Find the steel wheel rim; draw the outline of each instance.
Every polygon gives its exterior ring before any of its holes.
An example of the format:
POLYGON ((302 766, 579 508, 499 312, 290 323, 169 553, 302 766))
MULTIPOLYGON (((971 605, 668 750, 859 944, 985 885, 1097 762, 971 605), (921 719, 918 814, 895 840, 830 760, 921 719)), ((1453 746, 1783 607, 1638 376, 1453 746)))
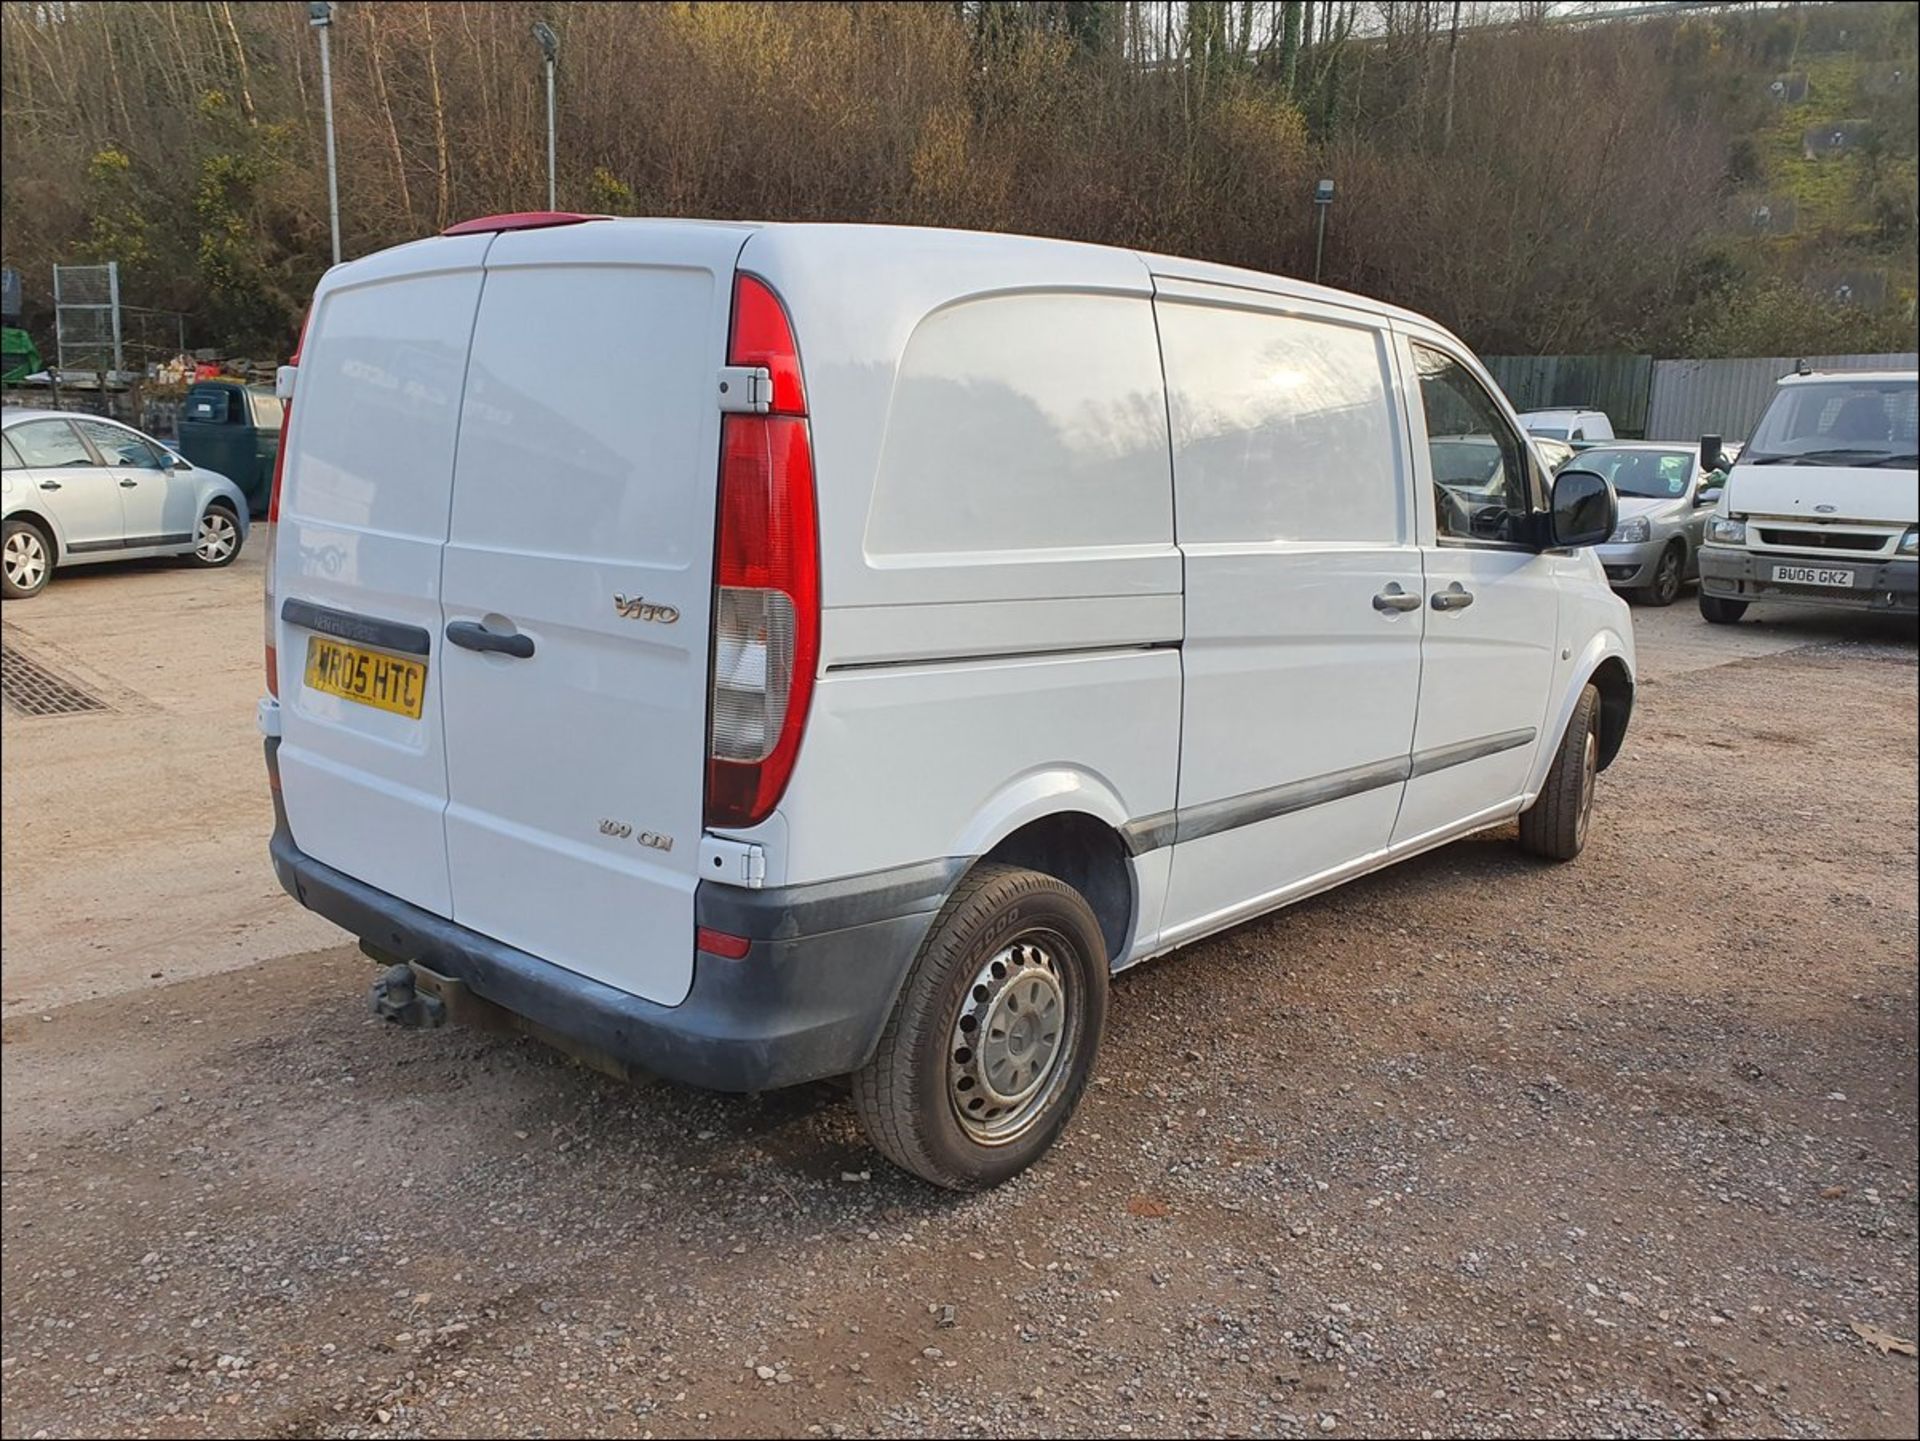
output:
POLYGON ((1663 557, 1656 579, 1657 591, 1663 599, 1670 599, 1678 594, 1680 586, 1680 561, 1677 553, 1670 550, 1663 557))
POLYGON ((1587 831, 1594 797, 1597 774, 1597 740, 1593 731, 1589 729, 1582 748, 1582 768, 1580 798, 1577 826, 1577 838, 1583 844, 1587 831))
POLYGON ((195 551, 202 560, 213 562, 227 558, 233 551, 237 536, 237 529, 233 521, 222 512, 211 511, 201 518, 195 551))
POLYGON ((1080 1009, 1066 939, 1051 931, 1027 932, 991 955, 969 985, 950 1033, 947 1065, 949 1102, 956 1120, 969 1139, 988 1147, 1009 1144, 1028 1132, 1047 1110, 1071 1073, 1070 1059, 1079 1041, 1080 1009))
POLYGON ((31 530, 21 530, 6 539, 4 547, 4 568, 7 578, 23 590, 35 589, 41 583, 48 568, 44 543, 31 530))

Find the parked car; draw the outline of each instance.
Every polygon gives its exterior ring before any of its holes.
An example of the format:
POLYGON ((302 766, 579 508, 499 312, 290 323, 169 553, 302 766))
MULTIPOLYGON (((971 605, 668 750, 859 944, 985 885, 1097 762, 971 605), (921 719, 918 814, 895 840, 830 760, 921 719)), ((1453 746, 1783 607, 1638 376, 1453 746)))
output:
POLYGON ((218 379, 195 382, 184 396, 179 424, 179 449, 192 463, 228 477, 241 489, 254 516, 265 516, 277 452, 282 415, 281 403, 270 386, 249 385, 239 380, 218 379))
POLYGON ((479 997, 599 1063, 738 1092, 846 1075, 866 1133, 893 1162, 944 1187, 990 1186, 1030 1165, 1064 1128, 1095 1062, 1112 972, 1449 840, 1516 818, 1524 849, 1565 861, 1585 844, 1597 775, 1619 752, 1634 697, 1632 623, 1591 553, 1617 519, 1605 478, 1570 467, 1550 482, 1493 381, 1460 341, 1421 316, 1284 278, 1064 241, 907 228, 500 216, 333 268, 321 281, 296 363, 276 498, 262 727, 277 814, 271 853, 284 888, 384 961, 375 1008, 406 1023, 431 1022, 479 997))
POLYGON ((1577 464, 1605 475, 1619 498, 1619 524, 1598 554, 1610 584, 1638 603, 1665 607, 1678 598, 1684 582, 1697 576, 1699 551, 1707 521, 1725 478, 1724 467, 1708 471, 1701 464, 1699 448, 1658 442, 1615 442, 1583 451, 1577 464))
MULTIPOLYGON (((1700 558, 1702 615, 1713 624, 1735 623, 1754 601, 1776 600, 1906 613, 1920 611, 1920 461, 1916 439, 1917 372, 1909 371, 1800 373, 1783 377, 1760 423, 1731 469, 1716 511, 1709 519, 1700 558)), ((1711 437, 1702 440, 1703 454, 1714 450, 1711 437)))
POLYGON ((1522 412, 1518 418, 1530 434, 1553 440, 1564 441, 1577 450, 1596 443, 1612 441, 1615 437, 1610 420, 1604 412, 1585 409, 1547 409, 1522 412))
POLYGON ((180 555, 203 567, 229 566, 238 556, 249 532, 245 497, 226 477, 198 467, 159 441, 118 422, 96 416, 8 407, 0 413, 0 450, 3 454, 4 538, 0 540, 0 580, 8 600, 31 596, 43 589, 56 569, 113 560, 180 555))

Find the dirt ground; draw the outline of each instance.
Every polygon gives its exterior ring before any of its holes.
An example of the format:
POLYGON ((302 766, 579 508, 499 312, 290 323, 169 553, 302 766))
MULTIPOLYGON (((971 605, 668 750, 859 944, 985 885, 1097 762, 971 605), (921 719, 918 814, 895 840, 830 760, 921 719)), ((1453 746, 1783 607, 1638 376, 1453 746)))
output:
MULTIPOLYGON (((1916 654, 1913 627, 1806 615, 1711 632, 1690 608, 1638 615, 1645 681, 1625 753, 1603 778, 1589 851, 1571 867, 1538 866, 1495 831, 1243 927, 1120 978, 1096 1086, 1052 1159, 993 1195, 954 1198, 885 1169, 830 1086, 742 1099, 607 1081, 529 1043, 460 1030, 402 1033, 365 1015, 368 963, 272 893, 250 710, 212 718, 180 669, 195 657, 102 640, 61 610, 62 579, 5 628, 130 694, 179 709, 141 745, 208 728, 220 799, 98 828, 48 813, 39 767, 142 765, 158 787, 183 786, 168 756, 128 762, 115 716, 6 722, 3 1433, 219 1436, 1193 1434, 1915 1435, 1916 1361, 1871 1339, 1917 1337, 1916 654), (204 883, 177 853, 196 834, 231 871, 204 883), (197 933, 193 909, 228 898, 197 933)), ((238 633, 232 597, 175 626, 238 633)), ((258 626, 257 589, 244 595, 249 666, 258 626)))

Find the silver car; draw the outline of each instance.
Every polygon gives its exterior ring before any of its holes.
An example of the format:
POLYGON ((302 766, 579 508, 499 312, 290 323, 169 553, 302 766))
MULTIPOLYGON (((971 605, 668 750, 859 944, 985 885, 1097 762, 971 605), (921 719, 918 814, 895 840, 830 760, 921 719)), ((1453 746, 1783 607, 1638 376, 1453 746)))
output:
POLYGON ((8 600, 29 597, 43 589, 56 568, 113 560, 178 555, 209 569, 228 565, 238 556, 248 534, 248 508, 242 491, 222 474, 196 467, 172 449, 126 425, 97 416, 21 408, 0 409, 0 497, 3 501, 4 535, 0 540, 0 589, 8 600))
POLYGON ((1703 470, 1698 449, 1668 442, 1614 442, 1594 446, 1580 453, 1575 466, 1599 472, 1611 481, 1618 497, 1618 524, 1609 542, 1596 549, 1611 585, 1635 602, 1657 607, 1673 604, 1686 580, 1696 578, 1705 524, 1719 498, 1725 472, 1703 470))

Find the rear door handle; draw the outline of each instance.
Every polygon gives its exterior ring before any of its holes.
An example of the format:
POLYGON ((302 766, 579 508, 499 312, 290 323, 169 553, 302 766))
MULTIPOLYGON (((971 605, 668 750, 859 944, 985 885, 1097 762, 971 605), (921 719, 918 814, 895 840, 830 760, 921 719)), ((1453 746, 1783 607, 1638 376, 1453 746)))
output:
POLYGON ((1473 604, 1474 596, 1456 581, 1450 584, 1446 590, 1434 593, 1431 598, 1431 604, 1434 609, 1440 611, 1454 611, 1463 609, 1473 604))
POLYGON ((1373 608, 1383 613, 1409 612, 1418 609, 1420 605, 1419 596, 1407 593, 1397 582, 1390 582, 1384 590, 1375 594, 1372 600, 1373 608))
POLYGON ((535 644, 531 636, 519 633, 502 633, 491 631, 476 621, 454 621, 447 625, 445 635, 451 643, 470 650, 505 654, 517 658, 529 658, 535 653, 535 644))
POLYGON ((56 491, 62 488, 62 484, 56 480, 50 479, 45 479, 38 483, 40 488, 47 491, 56 491))
POLYGON ((119 481, 119 485, 123 488, 135 488, 139 483, 136 479, 128 478, 124 478, 119 481))

